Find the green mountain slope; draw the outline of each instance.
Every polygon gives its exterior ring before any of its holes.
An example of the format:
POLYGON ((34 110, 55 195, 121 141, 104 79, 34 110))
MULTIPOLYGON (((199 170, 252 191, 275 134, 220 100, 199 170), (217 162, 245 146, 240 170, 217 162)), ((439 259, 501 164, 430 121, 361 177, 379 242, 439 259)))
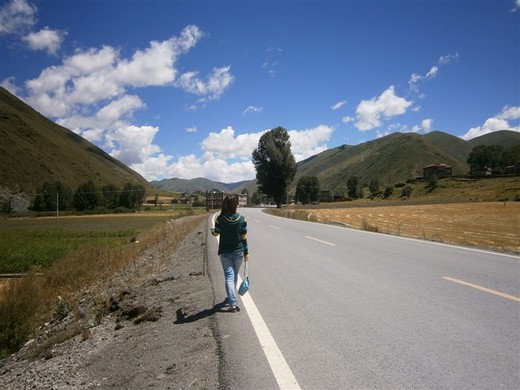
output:
POLYGON ((67 185, 73 190, 81 183, 91 180, 97 185, 114 184, 122 187, 124 183, 142 184, 147 189, 153 188, 144 178, 124 164, 109 155, 96 146, 69 130, 56 124, 43 116, 4 89, 0 88, 0 187, 3 193, 10 192, 33 194, 46 181, 59 181, 67 185))

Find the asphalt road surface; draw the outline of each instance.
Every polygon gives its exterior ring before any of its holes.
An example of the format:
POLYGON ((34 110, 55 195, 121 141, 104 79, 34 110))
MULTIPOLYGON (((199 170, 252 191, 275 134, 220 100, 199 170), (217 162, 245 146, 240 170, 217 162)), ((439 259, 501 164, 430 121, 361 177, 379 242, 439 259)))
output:
MULTIPOLYGON (((233 314, 221 313, 217 316, 223 360, 220 378, 224 388, 239 389, 520 389, 520 257, 516 256, 354 230, 330 225, 304 222, 270 216, 257 209, 239 209, 247 218, 251 259, 249 264, 250 290, 240 303, 242 312, 233 314)), ((209 240, 209 269, 217 297, 225 297, 223 274, 217 255, 217 240, 209 240)))

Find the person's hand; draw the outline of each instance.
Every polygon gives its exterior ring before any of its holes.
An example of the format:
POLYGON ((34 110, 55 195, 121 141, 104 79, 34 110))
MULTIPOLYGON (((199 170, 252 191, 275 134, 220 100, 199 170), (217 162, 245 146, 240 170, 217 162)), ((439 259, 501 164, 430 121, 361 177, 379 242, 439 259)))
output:
POLYGON ((244 254, 244 260, 246 263, 249 259, 249 254, 244 254))

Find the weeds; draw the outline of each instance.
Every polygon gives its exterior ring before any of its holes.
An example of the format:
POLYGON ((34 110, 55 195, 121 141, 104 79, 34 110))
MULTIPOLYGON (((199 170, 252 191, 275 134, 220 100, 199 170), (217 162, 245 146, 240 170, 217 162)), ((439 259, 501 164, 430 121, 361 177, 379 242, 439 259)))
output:
POLYGON ((362 230, 373 232, 379 232, 379 228, 375 225, 370 224, 366 219, 367 218, 363 218, 361 225, 362 230))
MULTIPOLYGON (((207 216, 203 215, 176 222, 175 227, 167 228, 167 223, 158 223, 162 221, 158 218, 152 227, 125 230, 121 240, 116 240, 109 245, 103 245, 103 238, 107 236, 113 238, 110 233, 97 232, 87 229, 88 235, 91 239, 91 245, 68 249, 66 255, 43 268, 38 263, 28 267, 28 272, 25 277, 10 282, 0 294, 0 358, 16 351, 31 337, 41 324, 54 320, 61 320, 69 316, 74 317, 73 325, 62 334, 54 336, 48 341, 49 345, 80 334, 85 341, 90 335, 87 327, 80 325, 82 315, 77 308, 79 295, 88 288, 95 286, 98 293, 96 303, 98 307, 95 320, 98 324, 108 309, 107 298, 103 295, 113 275, 118 271, 130 265, 143 274, 155 270, 145 262, 134 261, 143 250, 163 240, 167 241, 167 252, 175 250, 187 234, 202 222, 207 216), (139 238, 132 241, 128 239, 130 231, 134 237, 139 232, 139 238), (101 237, 101 245, 97 239, 91 236, 101 237)), ((161 260, 164 264, 167 260, 166 254, 161 260)), ((55 237, 54 241, 60 241, 60 237, 55 237)), ((137 224, 143 221, 135 220, 137 224)))

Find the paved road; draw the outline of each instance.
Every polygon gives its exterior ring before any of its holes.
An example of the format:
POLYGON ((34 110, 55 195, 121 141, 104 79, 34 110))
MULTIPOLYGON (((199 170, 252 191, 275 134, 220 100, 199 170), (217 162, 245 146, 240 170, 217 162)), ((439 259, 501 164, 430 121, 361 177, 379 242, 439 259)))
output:
MULTIPOLYGON (((479 389, 520 389, 520 257, 451 246, 269 216, 256 209, 241 209, 248 219, 251 254, 250 270, 251 285, 250 296, 283 357, 281 366, 285 363, 301 389, 479 389)), ((219 313, 218 318, 224 361, 221 380, 228 388, 253 389, 276 389, 285 386, 273 373, 279 368, 272 368, 264 351, 272 350, 259 342, 246 309, 237 314, 219 313)), ((224 297, 223 278, 216 254, 216 241, 209 240, 210 270, 217 296, 224 297)), ((276 367, 280 359, 271 359, 276 367)))

